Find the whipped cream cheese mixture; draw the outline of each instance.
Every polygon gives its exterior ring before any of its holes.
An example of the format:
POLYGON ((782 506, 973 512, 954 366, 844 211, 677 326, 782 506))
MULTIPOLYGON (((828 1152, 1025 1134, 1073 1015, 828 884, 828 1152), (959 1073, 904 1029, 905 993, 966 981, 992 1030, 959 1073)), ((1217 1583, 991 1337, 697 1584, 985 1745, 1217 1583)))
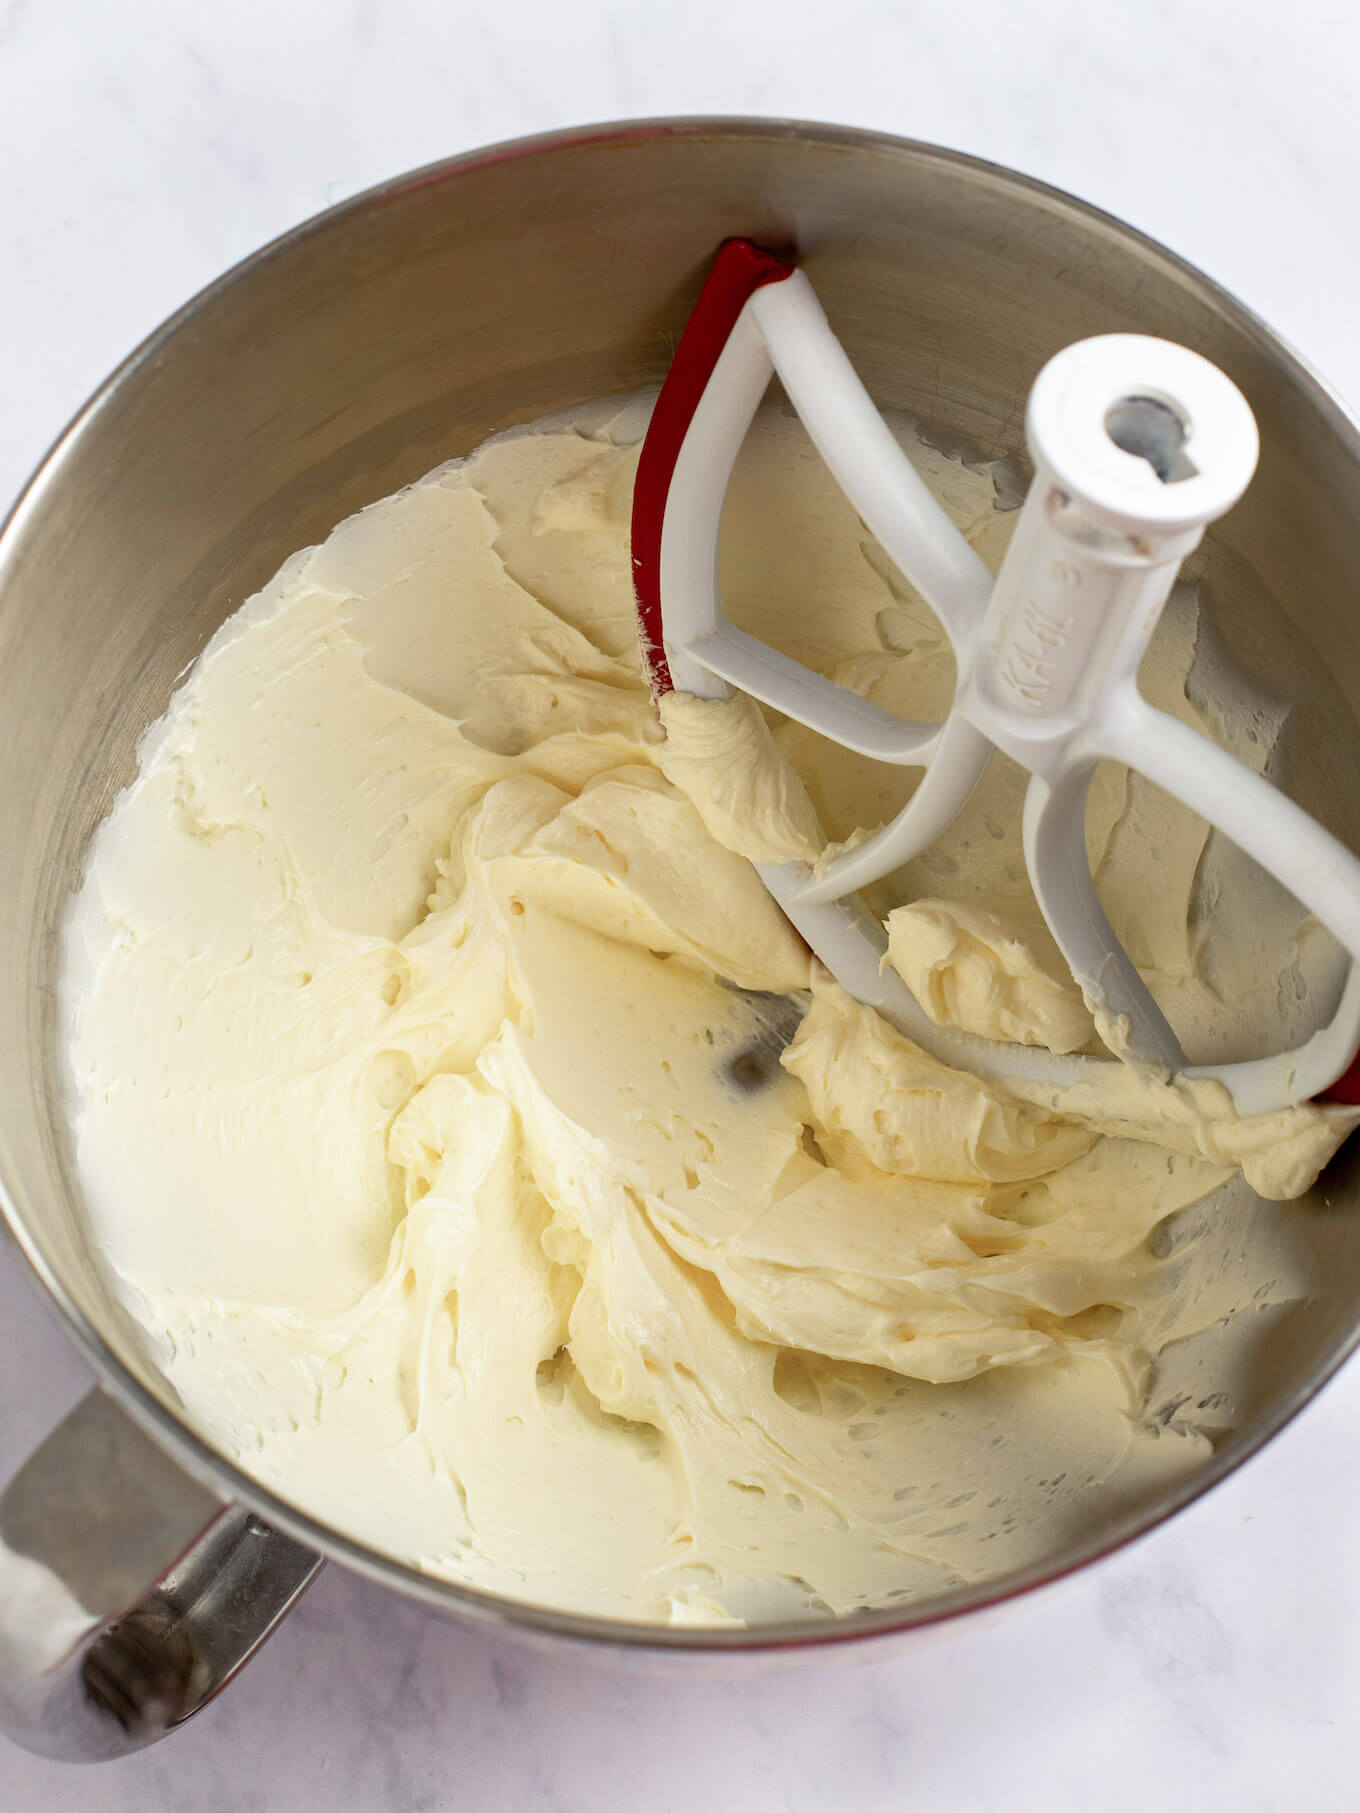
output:
MULTIPOLYGON (((852 838, 896 812, 916 776, 871 764, 751 706, 669 699, 661 723, 641 675, 630 585, 628 515, 644 402, 504 437, 341 524, 323 545, 298 555, 219 632, 142 746, 140 772, 94 840, 69 930, 66 971, 77 1154, 96 1246, 191 1422, 255 1477, 339 1529, 437 1575, 561 1607, 648 1620, 727 1622, 887 1603, 991 1576, 1054 1551, 1093 1521, 1190 1471, 1211 1452, 1213 1414, 1151 1402, 1177 1352, 1237 1310, 1303 1294, 1283 1246, 1235 1236, 1269 1198, 1302 1193, 1356 1117, 1316 1106, 1242 1122, 1213 1084, 1189 1092, 1126 1069, 1061 1106, 945 1069, 848 997, 811 961, 749 866, 852 838), (1160 1224, 1216 1192, 1206 1234, 1186 1241, 1160 1224)), ((769 408, 742 455, 724 526, 724 585, 737 622, 879 703, 919 719, 944 711, 952 661, 933 617, 872 542, 790 416, 769 408)), ((1099 1048, 1089 1012, 1040 926, 1019 850, 1021 774, 999 760, 950 834, 872 894, 890 929, 890 958, 937 1021, 1063 1051, 1099 1048)), ((1300 1033, 1323 940, 1276 937, 1270 964, 1250 913, 1204 942, 1196 890, 1230 896, 1231 860, 1186 811, 1111 768, 1090 804, 1090 852, 1114 924, 1193 1050, 1213 1049, 1226 1019, 1260 1049, 1300 1033)), ((1262 764, 1279 715, 1191 699, 1198 632, 1194 595, 1183 587, 1143 680, 1151 696, 1262 764)), ((995 565, 1009 529, 992 470, 942 456, 903 428, 910 450, 972 543, 995 565)))

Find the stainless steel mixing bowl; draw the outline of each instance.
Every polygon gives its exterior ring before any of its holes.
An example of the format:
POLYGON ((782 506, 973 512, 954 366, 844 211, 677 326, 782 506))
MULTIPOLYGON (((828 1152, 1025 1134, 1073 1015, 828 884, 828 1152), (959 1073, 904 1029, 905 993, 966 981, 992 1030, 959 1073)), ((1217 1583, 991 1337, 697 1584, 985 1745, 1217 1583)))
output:
POLYGON ((320 1524, 259 1487, 189 1430, 87 1250, 58 1099, 53 993, 60 924, 89 834, 133 772, 135 741, 218 624, 295 549, 322 538, 339 519, 514 421, 659 380, 714 248, 729 233, 798 247, 838 330, 877 398, 984 455, 1022 454, 1022 404, 1039 366, 1069 340, 1112 329, 1159 333, 1204 351, 1239 383, 1258 415, 1264 450, 1257 482, 1208 544, 1202 591, 1244 663, 1297 703, 1285 744, 1289 790, 1353 846, 1360 841, 1360 792, 1352 784, 1360 642, 1351 600, 1360 576, 1360 433, 1336 400, 1258 320, 1195 271, 1133 231, 1064 195, 970 158, 891 138, 797 123, 705 119, 611 126, 498 147, 392 182, 305 225, 237 268, 170 321, 108 381, 48 457, 0 539, 0 867, 7 905, 0 954, 0 1171, 11 1234, 98 1373, 99 1386, 26 1465, 0 1500, 0 1706, 11 1734, 53 1756, 112 1756, 155 1738, 193 1712, 231 1675, 328 1555, 451 1615, 563 1639, 695 1655, 778 1650, 904 1632, 993 1603, 1073 1569, 1145 1530, 1215 1482, 1275 1433, 1343 1360, 1360 1329, 1360 1189, 1344 1156, 1311 1202, 1252 1210, 1233 1238, 1289 1245, 1318 1282, 1309 1302, 1261 1321, 1258 1335, 1198 1351, 1196 1377, 1231 1399, 1212 1461, 1156 1498, 1107 1506, 1060 1551, 1023 1571, 912 1605, 746 1631, 654 1628, 569 1616, 431 1579, 320 1524))

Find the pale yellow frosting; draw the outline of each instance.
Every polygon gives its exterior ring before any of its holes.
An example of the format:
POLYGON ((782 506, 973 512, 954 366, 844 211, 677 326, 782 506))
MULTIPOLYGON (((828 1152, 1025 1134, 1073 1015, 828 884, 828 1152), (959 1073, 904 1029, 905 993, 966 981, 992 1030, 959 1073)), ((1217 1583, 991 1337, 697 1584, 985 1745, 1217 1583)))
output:
POLYGON ((749 696, 738 692, 724 699, 708 699, 673 690, 657 702, 666 738, 658 758, 665 777, 690 798, 712 837, 727 848, 757 863, 814 862, 826 842, 802 779, 775 744, 762 711, 749 696))
MULTIPOLYGON (((1226 1184, 1221 1214, 1251 1213, 1234 1165, 1279 1195, 1302 1190, 1354 1117, 1316 1110, 1242 1124, 1221 1103, 1112 1066, 1109 1087, 1060 1103, 984 1087, 913 1048, 819 972, 749 866, 885 820, 911 783, 736 704, 716 711, 672 702, 663 735, 641 674, 633 631, 627 521, 639 410, 500 441, 364 512, 292 562, 218 634, 143 747, 140 773, 94 841, 69 931, 66 973, 77 1151, 94 1240, 190 1420, 258 1479, 350 1534, 436 1574, 560 1607, 682 1624, 750 1620, 915 1597, 1053 1553, 1091 1520, 1193 1468, 1212 1443, 1187 1394, 1147 1411, 1173 1351, 1250 1300, 1256 1315, 1306 1288, 1284 1246, 1245 1241, 1203 1275, 1148 1248, 1159 1223, 1226 1184)), ((947 701, 951 664, 928 611, 891 571, 787 417, 760 418, 729 502, 723 569, 733 615, 821 671, 917 717, 947 701)), ((1041 944, 1019 857, 1016 779, 999 764, 949 838, 883 891, 895 960, 937 1017, 1069 1048, 1090 1029, 1041 944)), ((1203 828, 1153 813, 1126 775, 1108 774, 1091 808, 1091 844, 1117 925, 1181 1018, 1206 1024, 1213 1001, 1188 924, 1203 828), (1152 822, 1165 852, 1167 886, 1132 888, 1131 843, 1152 822)), ((912 444, 950 509, 990 559, 1004 539, 989 476, 912 444)), ((1187 605, 1158 683, 1183 697, 1196 631, 1187 605)), ((1277 993, 1242 997, 1267 1037, 1277 993)))
POLYGON ((1020 929, 981 907, 943 900, 918 900, 894 909, 887 917, 888 959, 936 1024, 950 1026, 984 1037, 1044 1047, 1058 1054, 1080 1050, 1092 1041, 1095 1023, 1078 987, 1056 951, 1043 960, 1020 929))

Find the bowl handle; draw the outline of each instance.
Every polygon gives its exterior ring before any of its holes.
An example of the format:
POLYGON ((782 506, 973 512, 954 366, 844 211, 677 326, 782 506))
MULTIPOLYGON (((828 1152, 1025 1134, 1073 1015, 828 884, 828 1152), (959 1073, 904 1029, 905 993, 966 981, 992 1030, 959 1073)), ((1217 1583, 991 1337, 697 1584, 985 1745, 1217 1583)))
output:
POLYGON ((0 1495, 0 1729, 27 1749, 57 1760, 92 1761, 117 1757, 153 1743, 206 1704, 273 1630, 322 1565, 321 1558, 237 1504, 226 1504, 182 1470, 104 1391, 96 1387, 40 1445, 0 1495))

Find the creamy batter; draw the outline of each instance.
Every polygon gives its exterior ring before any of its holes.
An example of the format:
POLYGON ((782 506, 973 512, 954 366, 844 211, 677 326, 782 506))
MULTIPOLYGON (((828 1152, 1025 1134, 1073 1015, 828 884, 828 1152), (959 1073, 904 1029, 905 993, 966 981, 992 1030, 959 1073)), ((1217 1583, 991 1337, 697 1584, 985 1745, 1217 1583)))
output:
MULTIPOLYGON (((883 1603, 998 1573, 1053 1550, 1094 1515, 1155 1490, 1210 1452, 1204 1427, 1144 1413, 1157 1356, 1234 1306, 1154 1253, 1148 1239, 1168 1216, 1226 1186, 1225 1209, 1250 1200, 1235 1170, 1277 1197, 1305 1190, 1355 1116, 1314 1107, 1243 1123, 1211 1086, 1190 1096, 1128 1070, 1062 1108, 946 1070, 819 973, 750 868, 882 823, 914 784, 737 702, 715 711, 672 699, 663 729, 640 674, 629 571, 628 515, 641 411, 635 406, 501 439, 359 515, 296 558, 220 631, 142 748, 139 774, 93 842, 70 929, 66 972, 77 1151, 95 1241, 190 1421, 259 1480, 347 1533, 436 1574, 557 1606, 649 1620, 708 1622, 883 1603)), ((953 668, 935 620, 875 547, 790 417, 762 414, 738 468, 724 533, 724 576, 733 617, 802 661, 913 718, 943 711, 953 668)), ((1019 854, 1019 775, 999 761, 947 838, 875 891, 895 964, 937 1020, 1064 1050, 1099 1048, 1087 1009, 1042 934, 1019 854)), ((1121 771, 1102 773, 1088 822, 1091 852, 1112 919, 1187 1042, 1222 1017, 1193 929, 1204 827, 1121 771)), ((989 473, 940 456, 902 430, 951 514, 993 564, 1008 532, 989 473)), ((1242 937, 1236 1007, 1259 1039, 1289 1038, 1298 1001, 1242 937)), ((1187 717, 1197 619, 1185 594, 1144 681, 1156 702, 1187 717)), ((1265 1296, 1303 1288, 1281 1273, 1265 1296)))

